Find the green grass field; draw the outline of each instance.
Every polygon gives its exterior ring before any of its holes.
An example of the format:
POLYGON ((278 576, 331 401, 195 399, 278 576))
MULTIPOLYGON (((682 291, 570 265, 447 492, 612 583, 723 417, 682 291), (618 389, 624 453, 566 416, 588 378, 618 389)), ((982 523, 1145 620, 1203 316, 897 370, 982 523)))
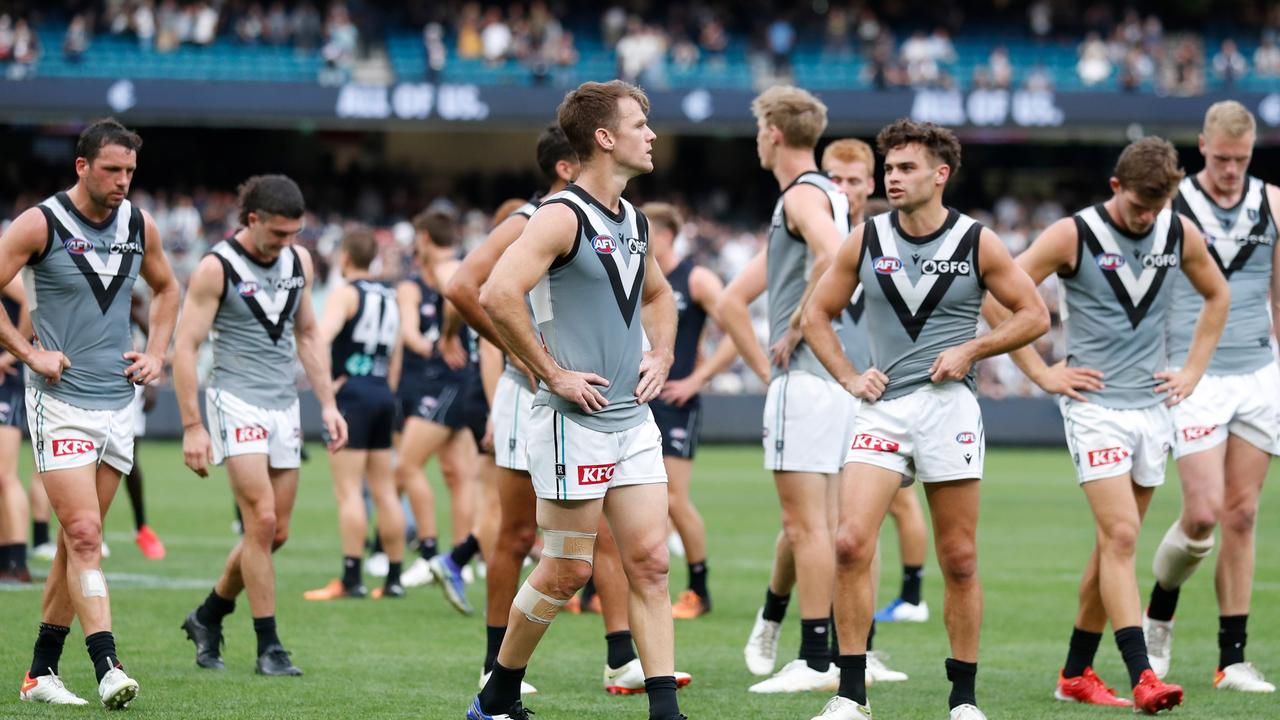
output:
MULTIPOLYGON (((170 553, 163 562, 144 561, 133 545, 130 513, 122 490, 106 525, 112 555, 104 564, 111 588, 118 646, 128 670, 142 685, 130 715, 157 718, 461 718, 473 694, 485 645, 482 616, 463 618, 448 607, 436 587, 419 588, 403 601, 304 602, 301 593, 337 575, 340 563, 333 502, 323 453, 313 448, 313 460, 306 466, 289 544, 277 555, 280 633, 305 677, 268 679, 253 676, 254 639, 246 601, 227 620, 226 672, 201 671, 178 624, 207 592, 231 544, 231 501, 223 473, 202 480, 184 469, 176 443, 146 442, 142 445, 150 519, 170 553)), ((988 455, 980 532, 980 565, 987 598, 977 697, 991 719, 1120 717, 1122 711, 1057 704, 1050 696, 1072 626, 1078 577, 1092 542, 1093 527, 1064 450, 995 450, 988 455)), ((742 646, 764 592, 778 519, 774 489, 756 447, 707 447, 695 467, 694 495, 709 528, 713 614, 677 626, 678 665, 695 676, 693 684, 681 693, 682 708, 692 718, 809 718, 822 708, 826 695, 756 696, 745 691, 754 680, 742 663, 742 646)), ((603 632, 598 616, 564 616, 555 623, 526 676, 542 693, 527 703, 542 718, 646 718, 644 697, 616 698, 602 692, 603 632)), ((1175 716, 1189 718, 1280 718, 1280 698, 1213 691, 1211 684, 1217 654, 1212 569, 1205 566, 1183 590, 1170 680, 1185 685, 1188 700, 1175 716)), ((931 556, 923 588, 934 615, 926 625, 884 625, 877 634, 877 647, 892 654, 891 666, 911 674, 910 682, 871 689, 876 718, 945 718, 948 686, 942 667, 948 650, 941 620, 941 585, 931 556)), ((38 623, 39 588, 0 591, 0 678, 11 683, 0 703, 0 717, 80 717, 103 712, 78 627, 69 638, 60 669, 69 687, 94 703, 84 708, 31 707, 16 700, 38 623)), ((1280 557, 1265 550, 1280 545, 1279 469, 1274 468, 1258 522, 1260 542, 1248 657, 1275 679, 1280 677, 1280 557)), ((1150 584, 1150 554, 1179 507, 1177 484, 1173 481, 1157 494, 1142 539, 1138 564, 1144 595, 1150 584)), ((1125 686, 1123 665, 1108 635, 1096 668, 1110 683, 1125 686)), ((882 603, 896 592, 900 573, 891 532, 886 533, 882 603)), ((795 611, 784 626, 780 660, 793 659, 800 640, 795 611)), ((673 589, 683 588, 687 572, 679 559, 673 562, 673 589)), ((483 606, 483 586, 470 589, 471 603, 483 606)), ((23 473, 30 471, 30 454, 23 451, 23 473)))

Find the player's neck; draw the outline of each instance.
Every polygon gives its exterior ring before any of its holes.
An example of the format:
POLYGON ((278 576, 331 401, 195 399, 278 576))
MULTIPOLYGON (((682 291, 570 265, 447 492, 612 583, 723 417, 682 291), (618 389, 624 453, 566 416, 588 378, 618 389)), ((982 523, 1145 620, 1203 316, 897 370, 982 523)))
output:
POLYGON ((267 256, 259 252, 251 242, 248 242, 248 228, 243 228, 233 235, 233 240, 241 247, 248 256, 261 265, 268 266, 275 262, 280 255, 271 256, 267 256))
POLYGON ((818 171, 818 166, 814 159, 813 149, 804 149, 778 146, 772 170, 781 190, 785 190, 804 172, 818 171))
POLYGON ((87 191, 79 181, 67 193, 77 211, 85 217, 94 222, 105 222, 115 210, 95 204, 87 191))
POLYGON ((342 274, 343 279, 349 282, 353 282, 359 280, 367 280, 372 279, 372 274, 368 269, 360 270, 353 270, 345 270, 342 274))
POLYGON ((621 195, 628 181, 632 175, 606 158, 600 158, 594 163, 584 166, 575 184, 610 211, 616 213, 621 211, 620 201, 621 195))
POLYGON ((552 183, 547 192, 547 197, 563 190, 569 185, 568 181, 558 179, 552 183))
POLYGON ((910 211, 899 209, 897 221, 898 226, 903 232, 915 237, 924 237, 933 234, 946 222, 949 212, 941 202, 939 197, 910 211))
POLYGON ((655 250, 654 257, 664 275, 668 274, 679 264, 680 259, 669 245, 667 248, 655 250))
POLYGON ((865 220, 865 211, 860 211, 850 215, 850 228, 856 227, 857 225, 862 224, 865 220))
POLYGON ((1197 182, 1213 202, 1224 208, 1232 207, 1238 203, 1248 184, 1242 182, 1240 188, 1234 191, 1223 190, 1213 183, 1206 168, 1195 175, 1197 182))

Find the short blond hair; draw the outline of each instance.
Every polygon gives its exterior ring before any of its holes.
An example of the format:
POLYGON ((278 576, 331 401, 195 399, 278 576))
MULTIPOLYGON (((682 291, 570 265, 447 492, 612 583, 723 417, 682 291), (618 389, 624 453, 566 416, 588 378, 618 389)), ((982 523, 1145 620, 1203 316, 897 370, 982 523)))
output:
POLYGON ((1256 133, 1256 122, 1252 113, 1242 104, 1234 100, 1225 100, 1212 104, 1206 113, 1202 133, 1207 136, 1221 133, 1231 138, 1237 138, 1256 133))
POLYGON ((869 173, 874 173, 875 167, 874 154, 869 144, 854 138, 838 139, 830 144, 823 151, 821 163, 824 169, 830 161, 834 161, 847 163, 860 162, 865 164, 869 173))
POLYGON ((806 90, 791 85, 778 85, 765 90, 752 101, 751 109, 755 118, 780 129, 786 146, 798 148, 814 148, 827 126, 827 107, 816 97, 806 90))
POLYGON ((683 218, 678 208, 671 204, 663 202, 649 202, 642 205, 641 211, 647 218, 651 226, 656 225, 669 230, 673 235, 678 235, 683 224, 683 218))

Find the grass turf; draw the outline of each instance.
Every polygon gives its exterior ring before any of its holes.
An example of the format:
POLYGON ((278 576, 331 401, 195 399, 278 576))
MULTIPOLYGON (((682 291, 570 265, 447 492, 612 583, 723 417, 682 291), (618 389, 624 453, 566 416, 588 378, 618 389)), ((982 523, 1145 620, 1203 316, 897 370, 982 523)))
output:
MULTIPOLYGON (((118 648, 127 668, 142 686, 129 715, 159 718, 461 718, 475 690, 484 649, 483 616, 463 618, 446 605, 437 587, 418 588, 402 601, 304 602, 301 593, 338 575, 340 563, 335 514, 323 452, 314 446, 303 479, 289 543, 277 556, 280 634, 306 676, 270 679, 253 676, 254 638, 246 600, 226 622, 226 672, 201 671, 178 624, 204 598, 232 543, 230 494, 222 471, 201 480, 183 467, 178 443, 142 442, 149 520, 169 549, 165 561, 146 561, 132 544, 132 520, 122 487, 106 525, 112 556, 103 563, 111 588, 118 648)), ((979 702, 992 719, 1091 718, 1127 712, 1057 703, 1050 697, 1073 623, 1078 578, 1093 539, 1092 523, 1064 450, 995 450, 988 454, 979 541, 986 605, 978 688, 979 702)), ((677 623, 678 666, 695 678, 679 699, 690 718, 808 718, 822 709, 824 694, 759 696, 745 691, 756 679, 746 671, 740 652, 756 609, 762 602, 778 520, 775 494, 756 447, 706 447, 695 465, 693 493, 709 529, 710 581, 716 610, 700 620, 677 623)), ((555 623, 526 676, 542 692, 527 703, 542 718, 646 718, 644 697, 615 698, 602 692, 600 676, 605 646, 598 616, 563 616, 555 623)), ((1183 589, 1170 680, 1184 685, 1188 697, 1177 718, 1280 718, 1278 697, 1219 692, 1210 688, 1217 655, 1212 569, 1207 563, 1183 589)), ((942 588, 931 552, 923 587, 933 615, 927 624, 885 624, 878 629, 876 643, 911 680, 870 690, 877 718, 946 718, 947 685, 942 665, 948 649, 942 623, 942 588)), ((0 667, 12 685, 0 705, 0 717, 82 716, 102 711, 78 626, 68 639, 60 670, 69 687, 93 703, 85 708, 55 708, 19 703, 16 689, 29 661, 38 617, 39 589, 0 589, 0 667)), ((1258 521, 1259 549, 1248 658, 1279 678, 1280 558, 1264 551, 1280 543, 1275 481, 1280 471, 1274 467, 1258 521)), ((1153 549, 1178 510, 1179 496, 1171 465, 1171 482, 1157 492, 1141 540, 1138 565, 1143 596, 1148 592, 1153 549)), ((1124 689, 1126 674, 1109 633, 1103 642, 1096 667, 1105 680, 1124 689)), ((897 593, 899 572, 891 523, 887 524, 881 604, 897 593)), ((794 607, 784 627, 779 664, 795 657, 800 629, 794 607)), ((683 587, 687 571, 678 558, 673 560, 672 591, 683 587)), ((483 607, 483 585, 469 590, 472 604, 483 607)), ((447 504, 439 501, 442 535, 447 533, 447 504)), ((23 449, 22 473, 30 472, 30 451, 23 449)))

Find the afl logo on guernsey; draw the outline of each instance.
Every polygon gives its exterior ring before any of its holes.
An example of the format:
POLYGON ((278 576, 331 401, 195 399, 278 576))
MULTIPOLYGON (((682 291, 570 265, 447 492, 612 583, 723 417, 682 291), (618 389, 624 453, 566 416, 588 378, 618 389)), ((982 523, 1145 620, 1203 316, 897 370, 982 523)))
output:
POLYGON ((972 432, 960 432, 955 438, 957 443, 962 444, 972 444, 976 442, 976 435, 972 432))
POLYGON ((67 252, 78 255, 83 255, 89 252, 93 249, 93 243, 88 240, 80 238, 70 238, 64 241, 64 247, 67 252))
POLYGON ((615 240, 611 237, 606 235, 599 235, 593 238, 592 243, 594 249, 597 253, 604 254, 609 254, 614 252, 616 248, 615 240))
POLYGON ((1105 253, 1095 256, 1095 260, 1099 268, 1104 271, 1115 271, 1122 267, 1126 264, 1126 260, 1123 255, 1115 253, 1105 253))
POLYGON ((259 284, 254 281, 241 281, 237 286, 237 290, 240 295, 245 298, 253 297, 259 291, 259 284))
POLYGON ((873 268, 877 274, 888 275, 893 273, 901 269, 903 265, 901 260, 895 257, 889 256, 882 256, 874 259, 873 268))

